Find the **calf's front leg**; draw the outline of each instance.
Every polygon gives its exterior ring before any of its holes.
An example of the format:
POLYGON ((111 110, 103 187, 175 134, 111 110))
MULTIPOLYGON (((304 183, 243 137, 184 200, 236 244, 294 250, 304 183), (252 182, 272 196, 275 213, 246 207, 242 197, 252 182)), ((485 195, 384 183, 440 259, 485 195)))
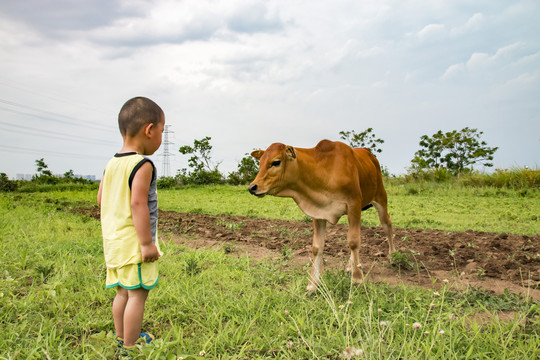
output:
POLYGON ((313 219, 313 228, 314 230, 312 248, 313 262, 310 276, 307 288, 309 292, 316 290, 318 286, 321 272, 323 253, 324 249, 326 233, 326 220, 318 219, 313 219))

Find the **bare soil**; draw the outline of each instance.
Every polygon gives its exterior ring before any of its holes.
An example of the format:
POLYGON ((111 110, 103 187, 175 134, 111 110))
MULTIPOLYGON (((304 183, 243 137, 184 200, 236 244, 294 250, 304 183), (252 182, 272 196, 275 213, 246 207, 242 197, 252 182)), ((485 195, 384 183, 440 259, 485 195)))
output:
MULTIPOLYGON (((395 244, 398 251, 407 255, 414 266, 406 268, 391 264, 388 255, 388 245, 382 227, 363 227, 360 259, 365 276, 371 281, 381 281, 392 284, 404 284, 436 289, 446 280, 458 289, 474 286, 498 294, 505 291, 530 297, 540 302, 540 235, 523 235, 469 231, 455 232, 436 230, 394 228, 395 244)), ((311 261, 312 222, 253 218, 225 215, 214 215, 160 211, 159 224, 161 234, 169 233, 176 243, 196 248, 209 247, 225 249, 234 255, 246 255, 259 259, 289 257, 291 267, 302 268, 311 261)), ((350 253, 346 241, 347 225, 328 225, 324 256, 326 269, 345 269, 350 253)), ((77 210, 99 219, 98 208, 77 210)), ((306 286, 308 272, 306 268, 306 286)))

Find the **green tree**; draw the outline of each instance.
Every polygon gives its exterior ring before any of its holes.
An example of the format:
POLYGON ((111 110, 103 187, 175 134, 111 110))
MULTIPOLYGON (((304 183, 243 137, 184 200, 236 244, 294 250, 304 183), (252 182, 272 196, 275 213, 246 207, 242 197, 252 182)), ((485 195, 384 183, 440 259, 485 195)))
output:
POLYGON ((382 150, 378 147, 383 144, 384 140, 376 137, 373 131, 373 128, 369 128, 357 134, 354 130, 348 131, 340 131, 340 135, 342 140, 346 141, 351 147, 356 148, 368 148, 373 154, 382 152, 382 150))
POLYGON ((44 158, 40 158, 42 159, 35 160, 36 165, 39 176, 52 176, 52 172, 48 169, 48 165, 44 162, 44 158))
POLYGON ((68 170, 68 171, 64 173, 63 177, 65 178, 63 179, 69 180, 73 180, 75 176, 74 177, 74 173, 72 169, 68 170))
POLYGON ((218 183, 222 182, 222 176, 218 169, 219 164, 213 164, 211 157, 211 153, 212 147, 210 143, 211 137, 205 137, 200 140, 195 139, 193 146, 186 145, 179 148, 179 152, 184 155, 191 155, 188 161, 188 165, 191 170, 191 172, 184 168, 180 170, 178 176, 183 183, 188 183, 200 185, 207 184, 218 183))
POLYGON ((415 153, 415 156, 411 162, 413 170, 418 171, 426 169, 435 169, 444 168, 456 174, 471 170, 475 164, 491 167, 494 154, 499 147, 489 147, 485 141, 481 140, 482 131, 466 127, 461 130, 455 130, 444 133, 440 130, 431 136, 423 135, 419 143, 422 148, 415 153))
POLYGON ((235 172, 231 172, 228 177, 228 182, 234 185, 247 184, 251 183, 255 178, 259 170, 258 161, 251 156, 250 154, 246 153, 244 157, 241 159, 235 172))

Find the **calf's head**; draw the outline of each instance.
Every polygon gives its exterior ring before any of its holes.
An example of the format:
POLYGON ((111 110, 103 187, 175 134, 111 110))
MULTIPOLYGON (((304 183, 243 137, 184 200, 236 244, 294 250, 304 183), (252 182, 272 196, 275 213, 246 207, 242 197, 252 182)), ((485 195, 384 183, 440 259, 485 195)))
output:
POLYGON ((296 152, 292 146, 288 146, 280 143, 274 143, 266 150, 255 150, 250 154, 259 161, 260 169, 254 181, 250 184, 248 189, 251 194, 261 197, 267 195, 278 195, 288 185, 291 169, 291 165, 296 159, 296 152))

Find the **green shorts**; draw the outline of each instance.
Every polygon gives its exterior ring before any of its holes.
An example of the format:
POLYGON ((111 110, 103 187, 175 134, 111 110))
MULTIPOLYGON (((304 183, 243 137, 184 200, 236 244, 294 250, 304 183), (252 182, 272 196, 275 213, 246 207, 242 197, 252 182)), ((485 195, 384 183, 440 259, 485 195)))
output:
POLYGON ((107 268, 106 284, 106 288, 112 288, 118 286, 120 286, 128 290, 136 289, 141 287, 148 290, 153 289, 157 284, 159 279, 158 272, 158 261, 150 263, 129 264, 120 268, 107 268))

